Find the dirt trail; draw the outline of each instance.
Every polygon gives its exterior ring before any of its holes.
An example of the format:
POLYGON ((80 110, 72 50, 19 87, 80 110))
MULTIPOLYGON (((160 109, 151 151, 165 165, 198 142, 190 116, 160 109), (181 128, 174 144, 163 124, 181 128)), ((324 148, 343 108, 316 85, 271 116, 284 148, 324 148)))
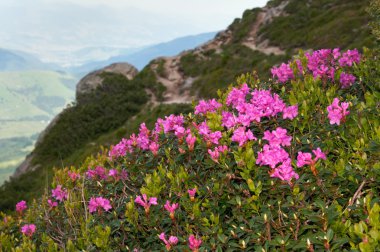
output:
POLYGON ((259 30, 261 26, 269 23, 273 20, 274 17, 277 17, 283 14, 283 11, 288 2, 286 1, 276 7, 269 8, 265 7, 258 15, 256 20, 251 29, 247 37, 242 44, 252 49, 252 50, 256 50, 268 55, 270 54, 281 55, 285 54, 285 51, 281 50, 279 47, 269 46, 269 40, 259 41, 258 34, 259 30))
MULTIPOLYGON (((191 103, 194 97, 190 96, 190 90, 185 87, 190 87, 192 83, 192 78, 186 78, 181 72, 179 67, 180 61, 180 56, 175 56, 173 57, 164 57, 160 59, 165 61, 163 66, 164 70, 164 76, 160 76, 155 70, 156 74, 157 80, 165 86, 166 90, 163 95, 164 99, 162 103, 166 104, 177 103, 191 103), (187 85, 184 84, 187 83, 187 85)), ((156 70, 158 66, 158 65, 152 67, 156 70)))

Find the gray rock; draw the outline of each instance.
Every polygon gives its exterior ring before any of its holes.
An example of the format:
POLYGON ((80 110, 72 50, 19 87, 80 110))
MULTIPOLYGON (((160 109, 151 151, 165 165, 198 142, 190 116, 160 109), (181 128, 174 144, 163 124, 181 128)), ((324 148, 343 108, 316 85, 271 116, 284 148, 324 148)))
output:
POLYGON ((79 81, 76 88, 76 96, 84 94, 90 92, 95 89, 102 84, 103 79, 100 76, 100 74, 105 73, 116 73, 124 75, 127 79, 131 80, 132 79, 138 74, 138 70, 133 66, 127 63, 115 63, 99 70, 94 71, 88 74, 79 81))

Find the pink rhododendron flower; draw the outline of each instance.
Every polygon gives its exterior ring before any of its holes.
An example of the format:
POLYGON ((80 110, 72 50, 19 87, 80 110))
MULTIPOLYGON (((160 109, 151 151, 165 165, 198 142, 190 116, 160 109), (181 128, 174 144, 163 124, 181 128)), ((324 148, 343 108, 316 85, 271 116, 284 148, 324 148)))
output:
POLYGON ((271 70, 272 75, 278 79, 280 83, 284 83, 288 81, 289 80, 294 78, 293 70, 291 68, 289 64, 282 63, 279 67, 273 67, 271 70))
POLYGON ((290 146, 292 137, 287 135, 287 130, 280 127, 277 128, 277 129, 271 132, 270 131, 266 131, 265 130, 263 139, 268 141, 270 146, 281 146, 279 145, 286 146, 290 146))
POLYGON ((217 147, 219 152, 222 153, 226 154, 226 153, 229 149, 226 145, 222 145, 217 147))
POLYGON ((225 126, 231 127, 236 124, 240 124, 244 126, 249 127, 252 122, 260 122, 262 117, 273 117, 282 112, 285 107, 285 104, 282 100, 277 94, 273 94, 267 90, 254 90, 251 94, 251 99, 247 102, 233 103, 233 107, 238 111, 238 115, 234 119, 232 114, 225 114, 225 117, 222 119, 225 126))
POLYGON ((280 165, 274 169, 272 171, 270 176, 272 177, 276 177, 282 180, 287 181, 291 181, 292 178, 298 179, 299 177, 299 175, 294 171, 292 166, 291 165, 291 160, 290 158, 286 160, 280 165))
POLYGON ((318 149, 311 151, 314 153, 315 157, 316 158, 312 159, 312 155, 313 154, 309 153, 298 152, 297 161, 297 165, 298 167, 302 167, 306 165, 310 165, 311 170, 315 176, 317 175, 317 171, 315 166, 316 162, 320 159, 326 160, 326 156, 325 153, 322 152, 320 148, 316 148, 318 149))
POLYGON ((21 231, 24 235, 31 237, 35 232, 36 230, 36 226, 33 224, 26 224, 22 226, 21 231))
POLYGON ((23 211, 27 209, 27 205, 25 200, 23 200, 19 202, 16 204, 16 211, 20 214, 22 214, 23 211))
POLYGON ((322 50, 318 50, 311 53, 306 53, 305 55, 308 60, 307 68, 308 66, 308 68, 312 73, 315 79, 316 78, 334 80, 335 68, 334 58, 339 52, 335 50, 336 51, 334 51, 330 49, 320 49, 322 50))
POLYGON ((208 149, 208 152, 211 158, 214 162, 218 163, 219 161, 218 162, 219 156, 220 156, 218 147, 216 147, 215 146, 214 151, 210 149, 208 149))
POLYGON ((215 99, 210 99, 212 100, 200 100, 197 106, 195 106, 195 109, 194 114, 205 114, 208 112, 215 112, 218 108, 222 107, 222 104, 218 103, 215 99))
POLYGON ((150 151, 152 151, 153 155, 156 156, 157 156, 158 152, 160 146, 155 142, 151 142, 151 144, 149 146, 150 151))
POLYGON ((341 56, 340 49, 338 48, 334 48, 332 52, 333 58, 335 60, 336 60, 341 56))
POLYGON ((63 186, 59 185, 54 189, 52 189, 52 197, 53 197, 58 201, 62 202, 62 200, 63 202, 66 198, 67 200, 68 194, 66 189, 62 189, 62 187, 63 186))
POLYGON ((257 140, 257 138, 253 135, 252 131, 248 129, 247 131, 245 127, 239 127, 239 128, 235 130, 232 137, 231 138, 232 141, 237 142, 238 142, 240 147, 244 145, 247 141, 253 140, 257 140))
POLYGON ((289 158, 289 154, 283 149, 278 145, 270 145, 266 144, 263 148, 263 151, 258 153, 258 158, 257 156, 256 164, 260 164, 261 166, 266 165, 271 166, 269 167, 274 168, 278 165, 277 164, 281 163, 285 161, 289 158))
POLYGON ((135 204, 136 203, 140 205, 145 208, 145 211, 148 215, 151 204, 152 205, 157 205, 157 198, 155 197, 150 197, 149 200, 146 194, 143 194, 141 198, 141 196, 137 196, 135 200, 135 204))
POLYGON ((179 206, 179 204, 177 203, 170 204, 170 201, 167 200, 165 206, 164 204, 164 208, 170 213, 170 218, 173 219, 174 219, 174 215, 175 211, 179 206))
POLYGON ((140 149, 144 150, 148 150, 149 148, 150 141, 149 138, 149 133, 150 133, 145 124, 146 123, 141 123, 139 133, 136 140, 137 141, 137 145, 140 149))
POLYGON ((196 141, 197 138, 190 133, 189 132, 186 138, 186 142, 190 151, 193 151, 194 147, 194 145, 196 141))
POLYGON ((115 169, 110 169, 108 175, 108 176, 116 178, 118 175, 118 171, 115 169))
POLYGON ((168 241, 167 239, 166 241, 165 234, 164 232, 159 235, 160 241, 161 239, 164 243, 167 250, 170 251, 172 246, 178 245, 177 244, 178 242, 178 238, 175 236, 170 236, 168 241))
POLYGON ((349 103, 345 102, 343 102, 340 104, 339 105, 340 102, 338 98, 334 98, 333 103, 329 106, 327 107, 328 115, 329 120, 330 118, 330 123, 331 125, 334 124, 340 125, 340 123, 345 121, 346 115, 348 115, 350 112, 346 109, 348 109, 349 103))
POLYGON ((212 132, 211 131, 208 126, 206 121, 203 122, 197 126, 198 132, 203 138, 207 143, 212 144, 218 145, 219 143, 220 138, 222 137, 222 133, 220 131, 212 132))
POLYGON ((342 86, 342 88, 347 88, 349 87, 355 82, 356 78, 356 77, 351 74, 347 74, 343 72, 342 72, 340 76, 340 82, 342 86))
POLYGON ((176 116, 172 114, 172 115, 164 117, 166 118, 164 119, 159 118, 157 121, 155 128, 157 132, 160 132, 162 127, 164 131, 164 133, 167 133, 174 130, 176 126, 183 126, 184 121, 184 117, 182 115, 176 116))
POLYGON ((283 111, 283 119, 287 119, 287 118, 291 120, 295 118, 298 114, 298 105, 292 105, 294 106, 289 106, 284 108, 283 111))
POLYGON ((99 179, 103 180, 107 179, 107 175, 106 170, 105 168, 101 166, 98 166, 94 169, 89 168, 86 173, 86 176, 91 179, 99 179))
POLYGON ((191 201, 194 201, 196 192, 197 192, 197 189, 195 188, 191 189, 188 189, 188 193, 190 197, 191 201))
POLYGON ((58 202, 56 202, 50 199, 47 200, 49 206, 51 209, 58 206, 58 202))
POLYGON ((202 244, 202 240, 200 239, 196 239, 194 235, 190 235, 188 240, 189 242, 189 248, 194 252, 198 252, 198 250, 201 244, 202 244))
POLYGON ((306 165, 313 165, 320 159, 326 160, 326 156, 325 153, 322 152, 320 148, 318 148, 312 151, 314 153, 315 157, 316 158, 312 159, 312 155, 313 154, 309 153, 298 152, 297 161, 297 165, 298 167, 302 167, 306 165))
POLYGON ((227 127, 225 128, 229 129, 233 127, 238 124, 238 122, 236 117, 233 113, 224 111, 222 113, 222 126, 227 127))
POLYGON ((102 197, 95 197, 97 198, 91 197, 88 207, 89 207, 89 212, 92 213, 97 211, 101 211, 102 209, 106 211, 107 211, 113 208, 112 207, 109 200, 102 197))
POLYGON ((72 171, 68 171, 68 175, 73 182, 78 179, 80 178, 80 174, 73 171, 72 173, 72 171))
POLYGON ((177 137, 179 139, 183 138, 186 134, 187 132, 185 128, 181 126, 176 126, 178 125, 174 126, 174 133, 177 137))
POLYGON ((137 144, 132 140, 132 135, 131 138, 127 140, 128 139, 123 138, 117 145, 111 147, 111 149, 109 152, 109 156, 111 159, 120 157, 125 156, 127 152, 130 153, 134 152, 133 151, 133 146, 137 144))
POLYGON ((360 61, 360 54, 357 49, 353 49, 355 50, 348 50, 341 55, 343 56, 339 59, 339 63, 341 67, 347 66, 351 67, 353 64, 354 63, 358 64, 360 61))
POLYGON ((309 165, 313 162, 312 157, 313 156, 309 153, 298 152, 297 161, 297 166, 299 167, 303 167, 305 165, 309 165))
POLYGON ((316 158, 316 160, 321 159, 326 160, 326 156, 324 152, 323 153, 319 147, 317 149, 312 151, 314 154, 316 158))
POLYGON ((228 95, 226 100, 226 104, 228 105, 232 105, 235 107, 239 104, 247 102, 246 101, 246 96, 249 94, 250 90, 250 89, 246 83, 243 83, 240 89, 238 88, 233 88, 228 95))

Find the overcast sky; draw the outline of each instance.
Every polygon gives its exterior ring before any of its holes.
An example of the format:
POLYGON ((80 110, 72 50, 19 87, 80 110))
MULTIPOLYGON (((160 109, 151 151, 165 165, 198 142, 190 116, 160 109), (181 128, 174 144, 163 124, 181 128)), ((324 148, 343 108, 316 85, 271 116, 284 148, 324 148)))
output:
POLYGON ((244 10, 264 6, 267 1, 263 0, 0 0, 0 21, 2 25, 0 32, 0 47, 34 52, 47 61, 53 61, 60 57, 64 57, 65 53, 87 47, 137 47, 170 40, 178 37, 225 29, 236 17, 241 17, 244 10))

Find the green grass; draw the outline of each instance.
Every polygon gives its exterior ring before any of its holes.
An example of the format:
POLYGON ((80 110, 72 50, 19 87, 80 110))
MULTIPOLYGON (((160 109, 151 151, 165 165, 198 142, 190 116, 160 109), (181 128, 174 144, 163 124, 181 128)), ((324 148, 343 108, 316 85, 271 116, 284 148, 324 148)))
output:
POLYGON ((0 72, 0 174, 0 184, 13 173, 16 168, 33 148, 35 136, 45 129, 49 121, 74 99, 75 92, 72 84, 78 82, 76 78, 68 74, 51 71, 10 71, 8 72, 0 72))
MULTIPOLYGON (((273 22, 261 28, 260 35, 268 39, 272 45, 278 46, 284 49, 292 49, 299 48, 308 49, 312 48, 315 49, 339 47, 343 49, 369 47, 373 46, 374 38, 370 35, 369 16, 365 11, 370 1, 368 0, 359 1, 355 0, 313 0, 306 5, 304 1, 292 1, 285 7, 285 11, 288 15, 275 18, 273 22)), ((280 1, 273 1, 272 5, 278 5, 280 1)))
POLYGON ((69 82, 77 83, 77 79, 70 75, 51 71, 26 71, 22 72, 0 72, 0 104, 2 108, 0 111, 0 119, 13 119, 17 120, 21 118, 29 118, 37 116, 53 117, 64 108, 63 107, 74 99, 75 91, 67 86, 69 82))
POLYGON ((287 55, 282 56, 270 55, 266 55, 257 51, 253 51, 245 46, 237 44, 233 44, 224 47, 223 53, 218 54, 213 51, 205 52, 208 54, 209 60, 203 60, 199 58, 194 54, 189 54, 181 58, 181 69, 187 76, 198 77, 192 86, 192 92, 201 97, 211 97, 215 96, 218 89, 224 89, 236 79, 236 77, 243 73, 255 71, 259 72, 261 77, 268 77, 272 66, 289 58, 287 55))

